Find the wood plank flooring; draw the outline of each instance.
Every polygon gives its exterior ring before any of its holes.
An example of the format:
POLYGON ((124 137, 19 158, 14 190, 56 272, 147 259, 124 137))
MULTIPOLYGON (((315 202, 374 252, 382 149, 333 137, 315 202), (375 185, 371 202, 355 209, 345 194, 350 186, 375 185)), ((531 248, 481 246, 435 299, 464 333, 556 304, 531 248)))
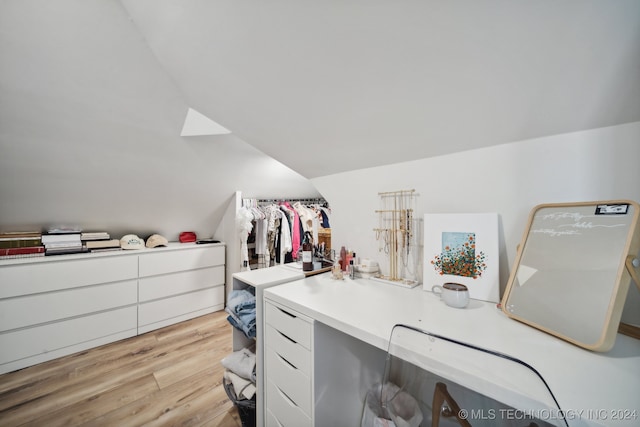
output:
POLYGON ((64 357, 0 376, 0 427, 31 426, 186 426, 193 427, 202 426, 241 427, 241 422, 235 407, 229 400, 222 385, 223 367, 219 361, 232 351, 231 326, 226 320, 226 312, 220 311, 138 336, 64 357))

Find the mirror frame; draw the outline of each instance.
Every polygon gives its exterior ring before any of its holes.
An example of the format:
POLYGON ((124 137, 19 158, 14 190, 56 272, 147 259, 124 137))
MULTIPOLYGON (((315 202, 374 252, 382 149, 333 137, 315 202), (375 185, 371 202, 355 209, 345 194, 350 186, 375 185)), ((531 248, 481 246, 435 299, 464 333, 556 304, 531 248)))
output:
MULTIPOLYGON (((621 324, 620 322, 629 287, 635 285, 640 291, 639 275, 634 269, 638 269, 636 258, 640 252, 640 204, 630 200, 609 200, 585 202, 540 204, 534 207, 530 213, 528 223, 525 229, 523 237, 518 247, 516 256, 501 303, 501 309, 508 317, 526 324, 586 349, 599 352, 605 352, 611 349, 615 343, 616 335, 620 327, 620 332, 636 338, 640 338, 640 326, 621 324), (607 312, 605 321, 601 329, 599 339, 593 344, 581 342, 571 337, 535 322, 512 313, 507 310, 509 303, 509 298, 516 285, 517 274, 526 246, 533 222, 538 211, 547 208, 567 208, 585 206, 593 206, 595 210, 598 205, 619 205, 626 204, 633 206, 634 210, 627 236, 617 275, 609 301, 603 301, 603 304, 607 304, 607 312)), ((572 317, 575 322, 580 324, 581 318, 572 317)))

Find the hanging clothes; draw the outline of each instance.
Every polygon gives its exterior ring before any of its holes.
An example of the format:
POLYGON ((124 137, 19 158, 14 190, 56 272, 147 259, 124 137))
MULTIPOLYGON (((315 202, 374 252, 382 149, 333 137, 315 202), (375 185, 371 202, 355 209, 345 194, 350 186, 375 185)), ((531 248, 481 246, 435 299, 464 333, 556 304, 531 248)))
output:
POLYGON ((236 217, 236 230, 241 243, 241 271, 245 271, 250 270, 249 264, 248 249, 247 241, 253 227, 252 223, 253 215, 248 208, 243 207, 238 210, 236 217))
POLYGON ((313 219, 314 213, 307 208, 307 207, 303 205, 299 202, 294 202, 293 207, 297 212, 299 216, 304 232, 311 232, 313 225, 313 219))
POLYGON ((293 206, 298 213, 300 217, 302 225, 303 232, 309 232, 312 236, 313 240, 313 244, 317 244, 318 240, 318 234, 319 224, 318 215, 314 209, 308 207, 303 205, 299 202, 295 202, 293 206))
POLYGON ((329 216, 330 214, 329 209, 321 206, 318 208, 322 217, 321 226, 326 229, 332 228, 330 226, 329 216))
POLYGON ((325 202, 321 206, 319 198, 314 205, 312 199, 307 200, 299 199, 295 201, 243 199, 243 208, 237 215, 239 233, 242 238, 253 230, 250 243, 255 242, 255 249, 248 250, 248 241, 242 240, 242 262, 249 264, 250 256, 254 263, 254 268, 262 268, 276 264, 292 262, 297 260, 302 238, 305 232, 310 232, 315 246, 320 241, 318 232, 324 228, 329 228, 329 211, 325 202), (252 215, 252 229, 247 223, 249 216, 246 211, 252 215), (326 208, 326 213, 322 213, 321 207, 326 208))
POLYGON ((298 255, 298 251, 300 247, 301 243, 301 236, 299 224, 300 220, 299 216, 297 212, 291 205, 289 202, 283 202, 280 207, 286 209, 290 214, 290 218, 292 218, 290 221, 291 232, 292 250, 292 259, 297 260, 298 255))
POLYGON ((270 260, 275 260, 277 253, 277 246, 279 238, 278 228, 280 227, 280 223, 282 214, 277 205, 273 204, 266 207, 266 214, 268 226, 267 233, 267 238, 269 257, 270 260))
POLYGON ((255 244, 255 251, 256 255, 261 255, 265 256, 269 254, 268 247, 268 228, 267 219, 260 218, 255 220, 255 237, 256 235, 255 244))

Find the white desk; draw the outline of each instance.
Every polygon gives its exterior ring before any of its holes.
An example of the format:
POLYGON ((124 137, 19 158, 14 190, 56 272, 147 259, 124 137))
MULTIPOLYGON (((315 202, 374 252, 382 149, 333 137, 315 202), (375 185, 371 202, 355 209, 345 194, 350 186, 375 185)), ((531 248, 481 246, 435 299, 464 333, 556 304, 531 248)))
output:
MULTIPOLYGON (((531 365, 544 377, 562 409, 572 418, 568 420, 570 426, 602 425, 607 426, 640 426, 640 341, 619 334, 614 348, 606 353, 594 353, 577 347, 507 317, 492 303, 472 301, 466 309, 449 308, 433 294, 420 288, 406 289, 364 279, 333 281, 328 273, 272 287, 264 291, 264 298, 290 308, 316 321, 316 328, 327 326, 346 336, 386 352, 390 334, 394 325, 405 324, 480 347, 507 354, 531 365), (627 419, 616 420, 618 414, 627 419)), ((316 339, 314 354, 316 366, 323 359, 321 353, 332 353, 339 349, 326 341, 320 342, 316 339)), ((335 393, 331 384, 320 384, 316 377, 316 406, 322 394, 335 393)), ((315 426, 324 425, 324 421, 316 419, 315 426)), ((356 407, 352 421, 360 416, 356 407)), ((349 345, 347 340, 342 340, 339 346, 349 345)), ((316 418, 323 412, 316 411, 316 418)))

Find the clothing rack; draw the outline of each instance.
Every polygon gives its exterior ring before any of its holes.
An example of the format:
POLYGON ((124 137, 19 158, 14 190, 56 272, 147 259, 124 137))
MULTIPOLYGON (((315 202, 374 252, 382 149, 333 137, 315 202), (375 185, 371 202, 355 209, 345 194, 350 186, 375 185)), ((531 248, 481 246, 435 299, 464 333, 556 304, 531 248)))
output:
POLYGON ((277 199, 257 199, 258 204, 266 204, 282 202, 299 202, 305 204, 321 204, 319 205, 328 204, 324 198, 279 198, 277 199))
POLYGON ((300 246, 305 233, 311 233, 312 240, 323 253, 331 247, 331 234, 329 220, 331 209, 327 201, 322 197, 308 197, 304 198, 242 198, 242 208, 238 213, 243 225, 252 216, 251 225, 247 224, 249 239, 242 250, 245 264, 240 268, 245 268, 251 264, 257 264, 258 268, 271 266, 272 262, 280 263, 291 262, 297 260, 300 246), (280 222, 286 223, 288 227, 280 228, 280 222), (276 250, 274 256, 274 248, 281 248, 276 250))
POLYGON ((321 205, 324 207, 329 207, 328 201, 321 197, 316 198, 259 198, 261 199, 253 198, 246 198, 242 199, 242 206, 247 207, 257 207, 272 204, 277 204, 283 202, 288 202, 293 203, 298 202, 307 205, 321 205))

